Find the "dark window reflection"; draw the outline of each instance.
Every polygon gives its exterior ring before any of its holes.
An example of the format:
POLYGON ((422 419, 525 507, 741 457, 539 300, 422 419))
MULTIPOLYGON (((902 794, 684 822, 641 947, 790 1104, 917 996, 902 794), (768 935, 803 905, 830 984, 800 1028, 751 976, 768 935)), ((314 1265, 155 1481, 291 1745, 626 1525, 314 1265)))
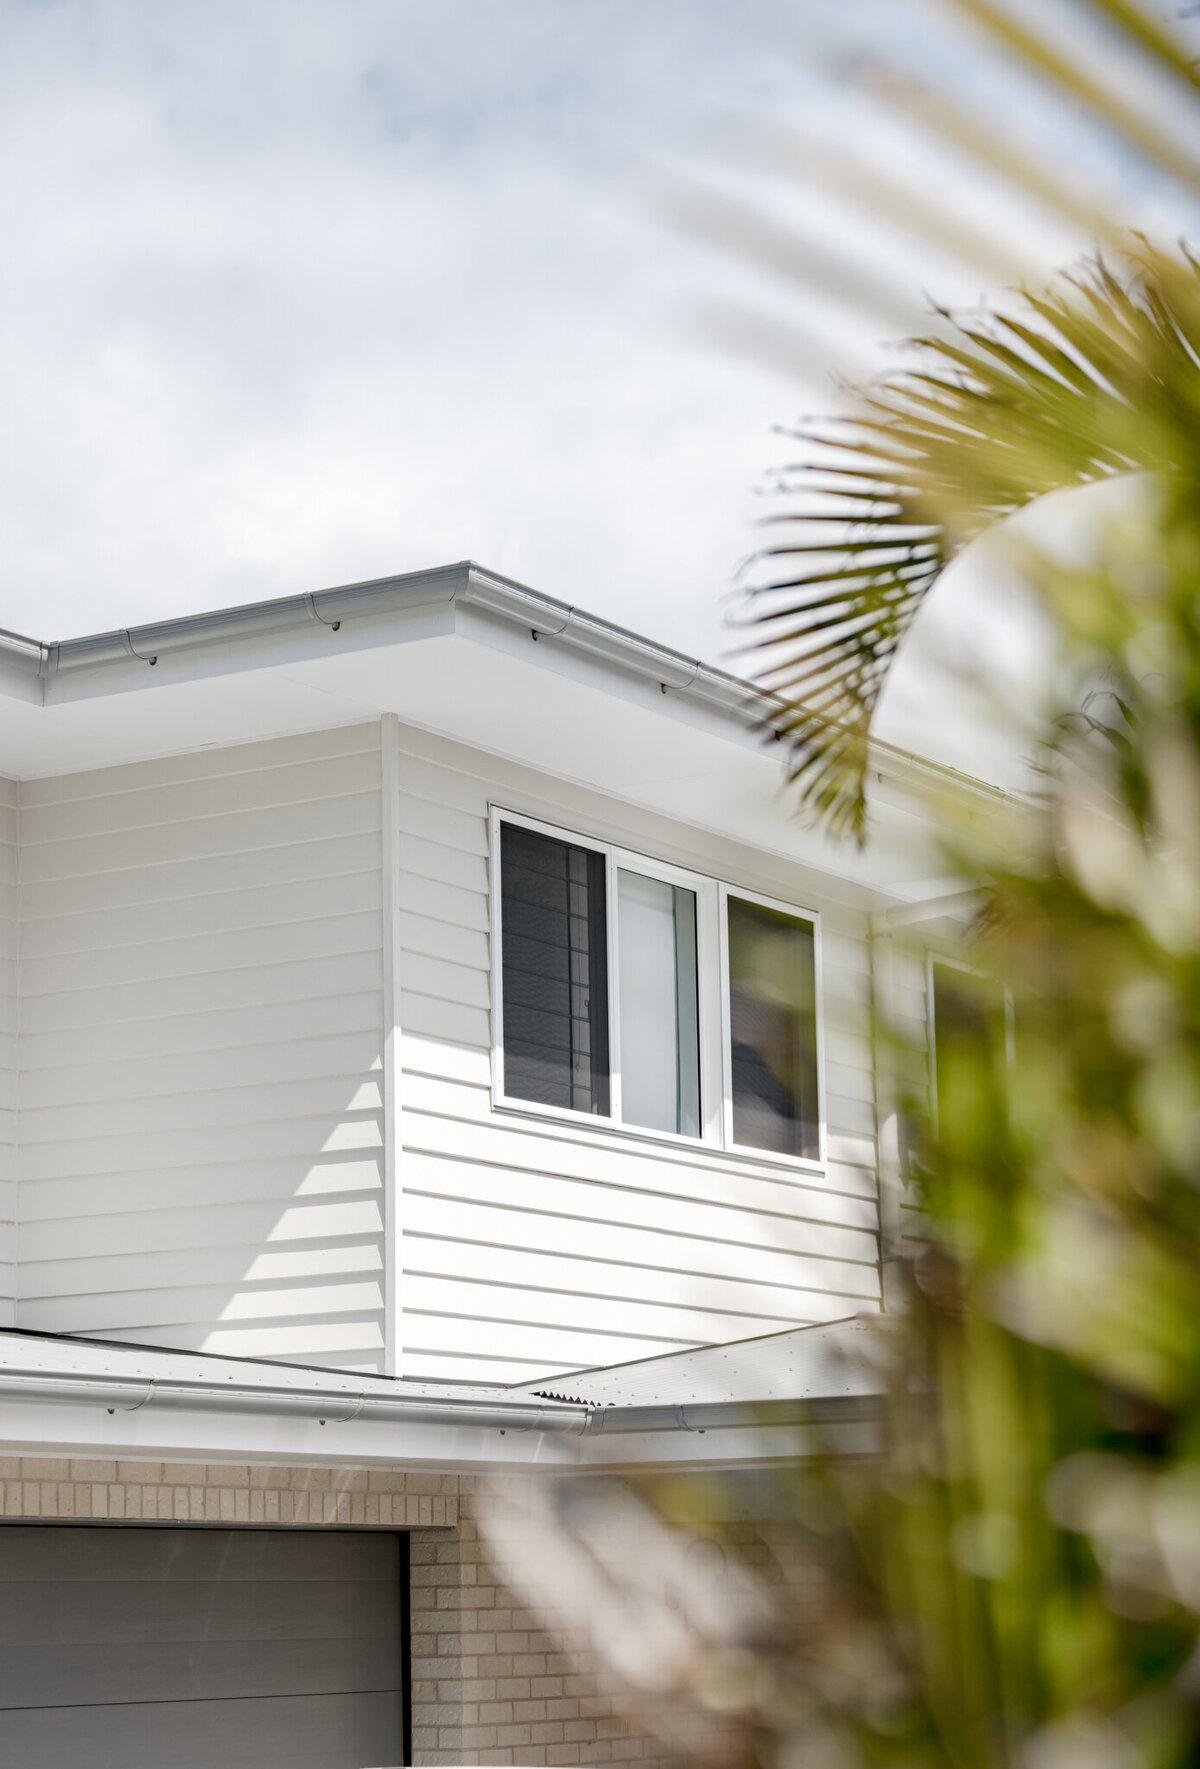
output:
POLYGON ((609 1112, 609 1087, 605 875, 604 855, 513 825, 501 825, 502 969, 505 1091, 510 1097, 602 1115, 609 1112))
POLYGON ((732 1072, 733 1139, 737 1144, 813 1159, 820 1158, 817 1086, 815 953, 814 930, 809 922, 731 895, 728 899, 728 927, 732 1072))

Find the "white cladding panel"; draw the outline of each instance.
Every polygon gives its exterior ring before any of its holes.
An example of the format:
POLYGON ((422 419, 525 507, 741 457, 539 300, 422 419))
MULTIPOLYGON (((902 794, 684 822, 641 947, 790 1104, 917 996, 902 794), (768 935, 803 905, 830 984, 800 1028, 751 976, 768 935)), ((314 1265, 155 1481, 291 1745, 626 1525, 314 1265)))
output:
POLYGON ((21 784, 21 994, 22 998, 19 1325, 233 1354, 379 1369, 383 1361, 382 966, 380 732, 375 723, 21 784))
POLYGON ((398 979, 402 1033, 400 1094, 401 1372, 409 1376, 504 1381, 632 1359, 851 1315, 880 1305, 866 915, 798 889, 786 863, 402 726, 398 809, 400 858, 398 979), (492 803, 822 911, 824 1051, 828 1160, 820 1173, 781 1163, 491 1109, 488 810, 492 803))
POLYGON ((17 1157, 18 905, 17 879, 18 833, 17 785, 10 780, 0 778, 0 1326, 15 1325, 17 1269, 16 1222, 17 1207, 16 1178, 17 1157))

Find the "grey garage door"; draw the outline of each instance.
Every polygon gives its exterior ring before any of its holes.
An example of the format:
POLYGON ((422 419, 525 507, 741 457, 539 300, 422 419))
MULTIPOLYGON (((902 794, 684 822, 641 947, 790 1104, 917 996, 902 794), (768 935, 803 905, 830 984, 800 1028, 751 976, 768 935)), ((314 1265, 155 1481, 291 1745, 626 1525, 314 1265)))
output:
POLYGON ((367 1769, 402 1762, 401 1552, 398 1538, 386 1534, 0 1525, 0 1763, 7 1769, 367 1769))

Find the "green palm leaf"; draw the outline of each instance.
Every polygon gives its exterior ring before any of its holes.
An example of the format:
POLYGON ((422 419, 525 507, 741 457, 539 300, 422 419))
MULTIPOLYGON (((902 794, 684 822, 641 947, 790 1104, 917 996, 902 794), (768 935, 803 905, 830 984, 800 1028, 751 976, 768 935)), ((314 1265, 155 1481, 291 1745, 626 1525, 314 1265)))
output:
POLYGON ((786 538, 760 551, 746 624, 754 631, 760 683, 772 698, 771 727, 789 746, 789 775, 804 802, 834 830, 863 840, 870 724, 898 646, 941 571, 970 540, 1047 492, 1136 471, 1168 476, 1195 473, 1200 421, 1200 268, 1188 254, 1168 255, 1144 247, 1115 267, 1100 260, 1042 293, 1024 292, 1012 308, 954 320, 950 338, 913 340, 921 365, 889 376, 863 392, 857 415, 800 433, 815 463, 792 486, 797 498, 786 538))

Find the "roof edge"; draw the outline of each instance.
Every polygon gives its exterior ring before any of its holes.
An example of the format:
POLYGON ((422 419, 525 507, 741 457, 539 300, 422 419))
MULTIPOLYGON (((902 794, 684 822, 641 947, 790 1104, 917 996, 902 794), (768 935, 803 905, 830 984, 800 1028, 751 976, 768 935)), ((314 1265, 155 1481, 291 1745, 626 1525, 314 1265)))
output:
MULTIPOLYGON (((44 682, 80 671, 124 665, 133 659, 153 668, 161 657, 220 643, 252 642, 263 635, 323 626, 336 634, 343 621, 459 604, 493 616, 657 684, 662 691, 738 718, 746 724, 765 723, 783 703, 751 682, 466 560, 442 567, 396 575, 49 643, 0 628, 0 656, 26 677, 44 682)), ((1014 801, 1016 796, 960 771, 873 738, 870 767, 877 777, 997 805, 1014 801)))

